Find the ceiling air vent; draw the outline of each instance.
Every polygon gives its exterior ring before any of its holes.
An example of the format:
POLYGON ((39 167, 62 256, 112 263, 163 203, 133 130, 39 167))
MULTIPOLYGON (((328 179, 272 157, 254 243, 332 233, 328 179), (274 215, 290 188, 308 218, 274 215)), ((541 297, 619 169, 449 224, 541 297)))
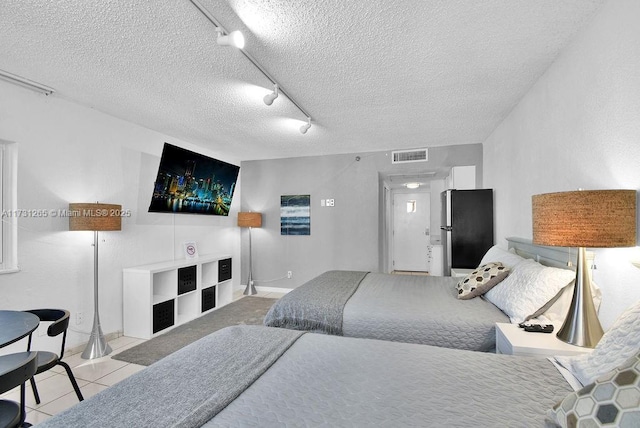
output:
POLYGON ((392 152, 392 164, 400 163, 419 162, 423 162, 428 161, 428 151, 425 147, 425 149, 401 150, 392 152))

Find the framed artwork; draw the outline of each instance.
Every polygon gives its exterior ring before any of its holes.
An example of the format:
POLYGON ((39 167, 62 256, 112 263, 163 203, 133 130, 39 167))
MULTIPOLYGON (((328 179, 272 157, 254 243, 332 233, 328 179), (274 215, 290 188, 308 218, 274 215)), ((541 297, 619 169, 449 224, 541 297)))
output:
POLYGON ((281 195, 281 235, 310 235, 310 195, 281 195))

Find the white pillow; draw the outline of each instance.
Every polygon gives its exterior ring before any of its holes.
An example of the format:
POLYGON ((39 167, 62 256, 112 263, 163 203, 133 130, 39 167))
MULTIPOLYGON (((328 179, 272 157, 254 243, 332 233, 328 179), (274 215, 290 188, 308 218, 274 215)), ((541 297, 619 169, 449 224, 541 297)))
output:
POLYGON ((511 269, 517 264, 524 260, 524 258, 512 252, 502 249, 496 245, 488 250, 483 257, 479 265, 480 266, 485 265, 491 262, 500 262, 509 269, 511 269))
POLYGON ((570 357, 555 357, 556 361, 568 370, 585 386, 591 383, 601 376, 621 365, 640 349, 640 300, 624 312, 604 335, 591 353, 570 357))
POLYGON ((495 305, 510 317, 512 323, 519 323, 535 313, 558 294, 560 290, 574 280, 575 276, 574 271, 544 266, 530 259, 524 259, 513 268, 509 276, 503 281, 484 294, 485 298, 495 305))
MULTIPOLYGON (((539 323, 547 323, 562 324, 567 316, 573 298, 574 286, 575 280, 565 287, 552 299, 535 313, 530 317, 539 321, 539 323)), ((598 311, 602 300, 602 292, 595 282, 591 281, 591 286, 592 284, 591 290, 596 311, 598 311)))

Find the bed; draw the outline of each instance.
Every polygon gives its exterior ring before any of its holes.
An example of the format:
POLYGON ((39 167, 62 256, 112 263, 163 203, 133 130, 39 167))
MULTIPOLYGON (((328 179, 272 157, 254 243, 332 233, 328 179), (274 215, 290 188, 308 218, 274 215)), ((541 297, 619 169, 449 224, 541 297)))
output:
MULTIPOLYGON (((265 317, 264 325, 353 337, 359 337, 479 351, 493 351, 495 347, 495 322, 520 322, 543 315, 550 307, 544 308, 547 303, 558 300, 559 292, 574 279, 573 272, 565 268, 569 255, 564 249, 534 246, 524 239, 508 238, 510 251, 491 248, 480 263, 499 262, 512 269, 524 259, 529 259, 528 271, 518 277, 530 284, 520 283, 511 294, 500 284, 483 296, 466 300, 459 299, 457 285, 462 278, 429 276, 412 276, 352 271, 329 271, 294 289, 276 302, 265 317), (538 279, 542 273, 554 273, 554 282, 543 292, 531 289, 539 288, 538 279), (536 294, 535 302, 520 302, 524 294, 536 294), (503 293, 496 292, 501 286, 503 293)), ((562 321, 553 319, 548 322, 562 321)))
POLYGON ((331 426, 374 426, 378 427, 425 426, 468 427, 521 426, 534 427, 553 426, 552 421, 565 423, 586 398, 594 400, 591 411, 581 413, 581 418, 593 417, 603 405, 611 419, 610 405, 620 401, 615 417, 620 426, 638 416, 637 406, 630 409, 626 399, 610 399, 611 395, 633 397, 639 396, 640 358, 637 354, 640 341, 640 304, 617 326, 613 326, 591 355, 570 358, 561 365, 554 359, 499 355, 423 345, 344 337, 260 326, 230 326, 195 342, 111 387, 42 423, 43 428, 78 426, 150 427, 331 426), (636 381, 620 386, 609 381, 622 371, 636 375, 636 381), (608 399, 590 384, 596 379, 602 384, 608 382, 608 399), (588 376, 580 384, 572 373, 588 376))

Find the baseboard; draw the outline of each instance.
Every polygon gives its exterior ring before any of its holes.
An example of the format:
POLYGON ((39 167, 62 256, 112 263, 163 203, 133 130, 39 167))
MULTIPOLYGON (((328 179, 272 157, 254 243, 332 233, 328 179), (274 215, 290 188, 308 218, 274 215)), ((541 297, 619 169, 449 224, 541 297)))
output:
POLYGON ((257 291, 266 292, 287 293, 293 290, 294 289, 287 288, 271 287, 257 286, 255 287, 257 291))
MULTIPOLYGON (((255 286, 256 290, 262 292, 268 292, 285 293, 285 294, 293 290, 294 289, 288 288, 271 287, 261 286, 255 286)), ((236 291, 240 290, 244 291, 246 289, 246 285, 239 285, 233 290, 236 291)))

